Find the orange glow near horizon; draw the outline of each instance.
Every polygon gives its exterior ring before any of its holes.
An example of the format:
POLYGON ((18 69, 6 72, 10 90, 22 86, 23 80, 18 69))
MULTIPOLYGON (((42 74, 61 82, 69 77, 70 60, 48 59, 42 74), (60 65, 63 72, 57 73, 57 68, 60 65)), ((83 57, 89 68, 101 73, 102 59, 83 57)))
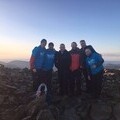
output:
POLYGON ((0 45, 0 59, 29 59, 31 54, 31 50, 33 46, 31 45, 26 44, 18 43, 7 41, 8 42, 2 41, 0 45))
MULTIPOLYGON (((2 42, 0 38, 1 43, 0 41, 0 61, 3 60, 3 61, 12 60, 25 60, 25 59, 29 60, 31 55, 32 50, 34 47, 39 45, 40 44, 35 45, 34 41, 33 43, 28 43, 27 41, 23 42, 12 40, 7 39, 9 38, 4 38, 3 40, 3 38, 2 37, 2 42)), ((114 52, 112 55, 107 53, 108 54, 103 54, 103 57, 104 59, 110 61, 108 60, 113 61, 111 60, 116 61, 120 61, 120 57, 119 53, 117 56, 114 52)), ((55 45, 55 48, 59 48, 59 45, 55 45)), ((68 46, 66 46, 66 49, 71 48, 68 46)))

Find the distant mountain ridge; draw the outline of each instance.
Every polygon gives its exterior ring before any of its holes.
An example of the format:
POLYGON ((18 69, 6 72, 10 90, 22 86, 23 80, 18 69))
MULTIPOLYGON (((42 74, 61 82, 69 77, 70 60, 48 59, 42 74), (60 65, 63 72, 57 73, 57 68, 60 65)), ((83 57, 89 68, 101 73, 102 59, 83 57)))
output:
POLYGON ((0 61, 0 64, 2 64, 6 67, 11 68, 21 68, 21 69, 25 68, 29 68, 29 62, 27 61, 17 60, 13 60, 15 61, 11 61, 7 63, 0 61))
MULTIPOLYGON (((20 60, 12 60, 14 61, 6 62, 8 63, 1 61, 0 60, 0 64, 4 65, 5 67, 12 68, 22 68, 20 69, 27 68, 31 68, 29 66, 29 62, 28 61, 20 60)), ((104 68, 113 69, 119 69, 120 71, 120 61, 105 61, 104 66, 106 67, 104 68)), ((54 67, 54 69, 53 67, 54 71, 58 70, 54 67)))
POLYGON ((104 63, 104 67, 107 69, 113 69, 120 70, 120 61, 105 61, 104 63))
POLYGON ((120 61, 105 61, 104 64, 120 64, 120 61))

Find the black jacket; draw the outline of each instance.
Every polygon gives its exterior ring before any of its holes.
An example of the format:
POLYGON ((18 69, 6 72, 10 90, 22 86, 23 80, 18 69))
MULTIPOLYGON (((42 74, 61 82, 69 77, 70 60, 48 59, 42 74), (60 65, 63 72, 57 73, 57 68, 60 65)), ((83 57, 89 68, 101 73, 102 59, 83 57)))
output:
POLYGON ((55 56, 55 65, 58 69, 59 70, 69 70, 70 68, 71 62, 71 58, 70 54, 66 49, 62 54, 61 51, 57 52, 55 56))

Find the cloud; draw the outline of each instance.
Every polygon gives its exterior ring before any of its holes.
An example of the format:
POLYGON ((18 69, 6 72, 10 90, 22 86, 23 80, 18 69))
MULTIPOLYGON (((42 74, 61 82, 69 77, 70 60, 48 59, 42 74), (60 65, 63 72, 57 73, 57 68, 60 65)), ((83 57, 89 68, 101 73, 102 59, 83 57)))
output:
POLYGON ((105 56, 116 57, 120 57, 120 53, 104 53, 101 55, 105 56))
POLYGON ((120 61, 120 53, 105 53, 103 54, 102 54, 104 59, 106 60, 115 61, 113 60, 117 61, 120 61))

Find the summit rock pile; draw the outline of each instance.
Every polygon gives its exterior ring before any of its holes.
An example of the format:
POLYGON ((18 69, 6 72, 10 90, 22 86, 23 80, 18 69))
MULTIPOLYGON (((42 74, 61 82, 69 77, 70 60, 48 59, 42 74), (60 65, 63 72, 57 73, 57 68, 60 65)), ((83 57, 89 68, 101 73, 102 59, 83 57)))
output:
MULTIPOLYGON (((20 69, 16 68, 12 69, 3 67, 5 66, 0 66, 0 120, 120 120, 120 71, 118 70, 105 70, 104 78, 104 82, 102 92, 101 98, 99 100, 95 100, 93 99, 83 91, 82 95, 80 96, 74 96, 70 97, 64 96, 62 97, 58 96, 59 86, 57 79, 57 72, 53 73, 52 88, 53 94, 52 101, 52 105, 48 106, 45 100, 46 95, 45 97, 44 95, 39 98, 35 98, 35 93, 32 92, 32 82, 31 75, 30 71, 26 68, 27 69, 20 69)), ((83 79, 83 85, 85 84, 83 79)))

